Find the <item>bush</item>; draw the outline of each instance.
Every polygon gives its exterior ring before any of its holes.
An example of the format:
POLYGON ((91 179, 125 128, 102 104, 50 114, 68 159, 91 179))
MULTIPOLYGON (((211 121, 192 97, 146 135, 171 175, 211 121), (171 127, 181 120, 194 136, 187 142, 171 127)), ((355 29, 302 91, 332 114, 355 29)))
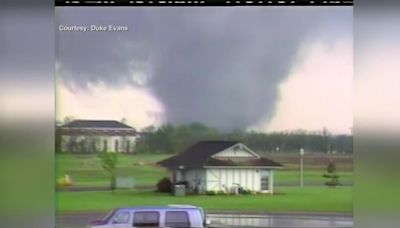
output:
POLYGON ((217 195, 216 191, 210 190, 208 191, 206 191, 205 194, 208 195, 213 195, 211 196, 216 195, 217 195))
POLYGON ((251 190, 246 189, 242 189, 241 192, 241 194, 246 195, 250 195, 252 193, 251 190))
POLYGON ((227 195, 227 193, 225 191, 221 190, 220 190, 215 193, 218 195, 227 195))
POLYGON ((325 186, 326 185, 330 187, 334 187, 340 185, 341 185, 341 183, 337 181, 329 181, 325 182, 325 186))
POLYGON ((327 169, 327 173, 322 175, 324 176, 323 177, 328 179, 328 181, 324 184, 330 187, 334 187, 338 185, 340 185, 339 178, 340 176, 336 174, 336 165, 332 162, 330 162, 327 166, 326 171, 327 169))
POLYGON ((193 191, 191 193, 195 195, 199 194, 199 190, 200 191, 198 187, 196 185, 193 189, 193 191))
POLYGON ((158 183, 157 184, 157 191, 160 192, 168 193, 172 193, 172 184, 169 178, 165 177, 161 179, 160 179, 158 183))

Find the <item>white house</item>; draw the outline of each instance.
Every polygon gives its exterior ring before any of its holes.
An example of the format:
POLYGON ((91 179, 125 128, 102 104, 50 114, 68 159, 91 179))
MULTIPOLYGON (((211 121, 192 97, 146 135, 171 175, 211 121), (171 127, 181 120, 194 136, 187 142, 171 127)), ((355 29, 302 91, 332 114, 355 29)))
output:
POLYGON ((91 153, 99 151, 130 153, 133 151, 137 134, 135 129, 123 123, 112 120, 74 120, 59 127, 61 138, 61 146, 62 150, 74 153, 91 153))
POLYGON ((158 164, 168 169, 171 174, 171 181, 174 183, 181 181, 187 181, 190 189, 197 189, 200 193, 211 190, 228 192, 235 188, 241 187, 245 189, 257 192, 273 193, 274 170, 282 167, 282 165, 269 159, 262 157, 240 142, 230 141, 202 141, 193 145, 182 153, 159 162, 158 164))

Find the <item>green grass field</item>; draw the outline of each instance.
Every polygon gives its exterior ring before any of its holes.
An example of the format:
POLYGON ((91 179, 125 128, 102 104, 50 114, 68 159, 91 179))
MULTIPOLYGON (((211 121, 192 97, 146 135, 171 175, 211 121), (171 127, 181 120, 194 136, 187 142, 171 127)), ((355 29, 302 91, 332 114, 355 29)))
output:
MULTIPOLYGON (((70 176, 75 186, 109 186, 109 177, 107 172, 102 169, 100 160, 94 155, 57 155, 56 160, 57 177, 61 177, 66 174, 70 176)), ((167 157, 167 155, 119 155, 117 176, 129 176, 135 178, 135 184, 140 185, 153 185, 166 174, 165 170, 155 164, 158 161, 167 157)))
MULTIPOLYGON (((299 178, 300 180, 299 174, 300 176, 299 171, 295 170, 288 170, 282 169, 284 170, 279 170, 275 172, 274 181, 275 185, 295 184, 299 183, 299 178)), ((325 183, 326 179, 322 177, 324 170, 322 167, 321 169, 315 170, 305 170, 303 176, 305 185, 309 184, 311 185, 315 185, 319 184, 323 185, 325 183)), ((338 175, 340 175, 340 181, 345 184, 351 184, 353 179, 353 175, 352 172, 346 171, 341 171, 343 172, 338 172, 338 175)))
MULTIPOLYGON (((75 186, 108 186, 109 182, 108 173, 104 171, 98 158, 94 155, 57 155, 57 177, 61 177, 66 174, 69 174, 75 186)), ((155 185, 159 179, 169 174, 163 169, 154 163, 172 155, 119 155, 118 176, 130 176, 135 178, 135 185, 155 185)), ((274 181, 277 186, 287 184, 295 184, 299 183, 299 176, 298 165, 295 159, 289 156, 282 157, 277 156, 276 158, 270 157, 284 164, 284 168, 276 171, 274 181)), ((311 160, 308 165, 305 159, 304 176, 304 184, 323 184, 325 180, 322 176, 325 170, 325 161, 318 161, 319 158, 311 160)), ((338 173, 341 177, 340 180, 344 183, 352 183, 353 175, 351 169, 347 168, 350 165, 338 163, 338 173)))
POLYGON ((303 188, 293 187, 282 187, 276 189, 276 195, 270 195, 209 196, 202 195, 194 196, 176 197, 169 194, 150 192, 126 191, 121 190, 114 193, 108 192, 61 192, 57 193, 58 210, 60 213, 67 212, 90 211, 108 211, 117 207, 125 207, 141 205, 189 204, 201 206, 208 211, 229 211, 266 212, 277 212, 288 211, 293 212, 297 211, 330 212, 352 212, 352 187, 339 187, 335 188, 321 187, 307 187, 303 188))
MULTIPOLYGON (((207 210, 236 210, 253 212, 262 211, 266 212, 293 211, 343 212, 352 212, 352 187, 344 187, 330 188, 323 186, 325 180, 322 176, 325 170, 326 162, 330 157, 322 157, 315 156, 305 159, 304 174, 305 188, 295 187, 299 183, 298 158, 288 155, 284 156, 269 157, 283 164, 285 168, 275 171, 275 195, 210 196, 200 195, 196 196, 176 197, 171 195, 149 191, 128 191, 119 190, 113 194, 109 192, 57 192, 57 207, 60 212, 85 211, 107 211, 117 207, 143 205, 190 204, 202 206, 207 210), (315 185, 321 183, 320 187, 311 187, 306 184, 315 185), (283 187, 291 184, 293 187, 283 187)), ((57 155, 57 178, 67 174, 71 176, 74 186, 109 186, 109 176, 102 168, 99 159, 94 155, 57 155)), ((168 175, 167 171, 155 164, 155 163, 171 155, 119 155, 118 176, 129 176, 134 177, 137 186, 154 186, 160 178, 168 175)), ((338 170, 343 183, 352 183, 352 166, 347 159, 342 162, 341 157, 337 157, 338 170)))

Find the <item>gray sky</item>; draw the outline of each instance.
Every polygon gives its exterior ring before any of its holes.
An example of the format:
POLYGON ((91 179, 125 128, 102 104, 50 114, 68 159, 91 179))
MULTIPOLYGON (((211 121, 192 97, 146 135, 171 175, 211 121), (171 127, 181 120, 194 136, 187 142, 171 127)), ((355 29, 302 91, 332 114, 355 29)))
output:
POLYGON ((249 7, 203 8, 103 8, 57 8, 58 23, 64 25, 125 25, 129 27, 129 32, 58 32, 57 73, 59 77, 58 119, 70 115, 77 118, 118 119, 124 117, 134 126, 140 127, 167 122, 178 123, 199 122, 225 130, 244 128, 267 130, 303 129, 318 130, 327 127, 338 132, 347 132, 352 125, 351 99, 352 79, 352 7, 249 7))
POLYGON ((54 31, 53 14, 47 10, 42 8, 39 3, 31 4, 26 4, 22 7, 14 1, 2 1, 0 4, 0 30, 1 28, 0 40, 0 124, 4 121, 5 123, 14 122, 22 123, 20 120, 44 118, 53 118, 54 112, 54 107, 50 105, 54 103, 54 71, 49 71, 54 68, 54 31), (27 37, 27 34, 33 34, 32 37, 27 37))

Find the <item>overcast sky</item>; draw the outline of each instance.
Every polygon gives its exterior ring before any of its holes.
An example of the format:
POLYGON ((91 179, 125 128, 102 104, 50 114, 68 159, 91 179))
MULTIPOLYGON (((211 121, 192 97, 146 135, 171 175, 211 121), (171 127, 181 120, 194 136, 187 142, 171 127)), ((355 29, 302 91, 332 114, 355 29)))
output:
POLYGON ((129 27, 129 32, 58 32, 56 71, 58 77, 57 98, 57 117, 60 121, 66 116, 85 119, 127 119, 129 124, 139 129, 154 124, 200 122, 223 130, 242 129, 255 129, 263 131, 274 131, 300 129, 319 130, 325 127, 336 133, 349 133, 353 123, 352 103, 353 81, 352 7, 281 7, 169 8, 93 8, 64 8, 58 7, 56 13, 59 25, 123 25, 129 27))

